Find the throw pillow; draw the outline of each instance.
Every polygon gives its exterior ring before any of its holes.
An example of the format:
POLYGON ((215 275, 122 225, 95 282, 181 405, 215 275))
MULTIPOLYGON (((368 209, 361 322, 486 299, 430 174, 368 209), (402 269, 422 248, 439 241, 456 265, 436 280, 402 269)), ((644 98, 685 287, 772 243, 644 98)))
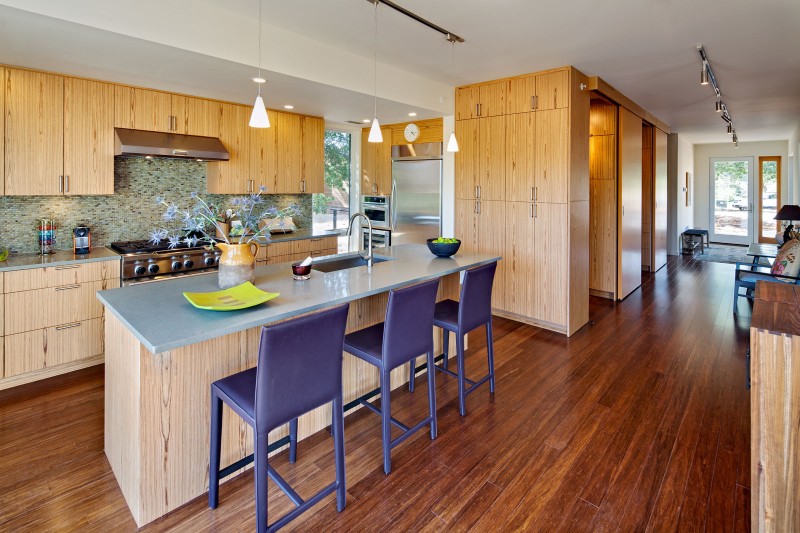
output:
MULTIPOLYGON (((797 277, 800 272, 800 240, 795 239, 791 239, 782 246, 771 268, 771 273, 786 276, 797 277)), ((792 280, 783 280, 781 281, 792 282, 792 280)))

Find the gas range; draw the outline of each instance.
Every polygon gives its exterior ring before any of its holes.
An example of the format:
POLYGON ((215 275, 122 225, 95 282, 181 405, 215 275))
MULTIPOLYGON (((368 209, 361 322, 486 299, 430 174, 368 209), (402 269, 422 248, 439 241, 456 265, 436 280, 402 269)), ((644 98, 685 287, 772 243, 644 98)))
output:
POLYGON ((126 286, 136 283, 165 280, 175 277, 205 273, 218 269, 220 251, 210 247, 210 242, 192 247, 182 244, 174 248, 169 248, 167 243, 154 245, 149 241, 127 241, 110 243, 109 248, 121 254, 121 285, 126 286))

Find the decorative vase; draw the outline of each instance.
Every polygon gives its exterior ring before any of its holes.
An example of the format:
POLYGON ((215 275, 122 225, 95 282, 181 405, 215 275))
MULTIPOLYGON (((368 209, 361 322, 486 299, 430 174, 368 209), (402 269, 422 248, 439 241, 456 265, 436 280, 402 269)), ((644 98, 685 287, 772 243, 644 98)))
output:
POLYGON ((230 244, 219 242, 215 245, 222 250, 219 262, 218 279, 218 285, 220 289, 227 289, 241 284, 248 281, 253 283, 255 279, 255 271, 256 257, 258 253, 259 247, 258 243, 254 242, 243 244, 230 244))

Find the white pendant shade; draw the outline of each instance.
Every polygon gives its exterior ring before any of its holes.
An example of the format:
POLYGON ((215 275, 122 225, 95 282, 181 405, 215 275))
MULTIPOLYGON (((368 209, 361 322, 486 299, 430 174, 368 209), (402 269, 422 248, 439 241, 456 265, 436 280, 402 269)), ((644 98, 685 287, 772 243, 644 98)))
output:
POLYGON ((368 142, 377 143, 382 143, 383 141, 382 133, 380 127, 377 117, 375 117, 372 122, 371 128, 370 129, 368 138, 368 142))
POLYGON ((459 148, 456 137, 454 132, 451 132, 451 134, 448 141, 446 151, 449 152, 458 152, 459 148))
POLYGON ((249 124, 250 127, 259 128, 269 128, 270 124, 267 112, 261 95, 258 95, 255 101, 249 124))

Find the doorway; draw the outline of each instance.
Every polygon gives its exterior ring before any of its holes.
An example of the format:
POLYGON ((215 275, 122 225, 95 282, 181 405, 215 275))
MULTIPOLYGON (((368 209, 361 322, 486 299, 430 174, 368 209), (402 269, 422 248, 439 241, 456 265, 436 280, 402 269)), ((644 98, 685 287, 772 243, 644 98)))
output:
POLYGON ((710 207, 710 240, 721 243, 747 245, 754 242, 753 199, 753 171, 754 161, 752 157, 742 158, 710 158, 710 207))
POLYGON ((758 211, 758 224, 759 232, 758 241, 766 243, 776 243, 776 236, 779 226, 779 221, 774 220, 778 209, 782 204, 781 199, 781 169, 779 156, 765 156, 759 158, 759 173, 758 196, 760 200, 758 211))

